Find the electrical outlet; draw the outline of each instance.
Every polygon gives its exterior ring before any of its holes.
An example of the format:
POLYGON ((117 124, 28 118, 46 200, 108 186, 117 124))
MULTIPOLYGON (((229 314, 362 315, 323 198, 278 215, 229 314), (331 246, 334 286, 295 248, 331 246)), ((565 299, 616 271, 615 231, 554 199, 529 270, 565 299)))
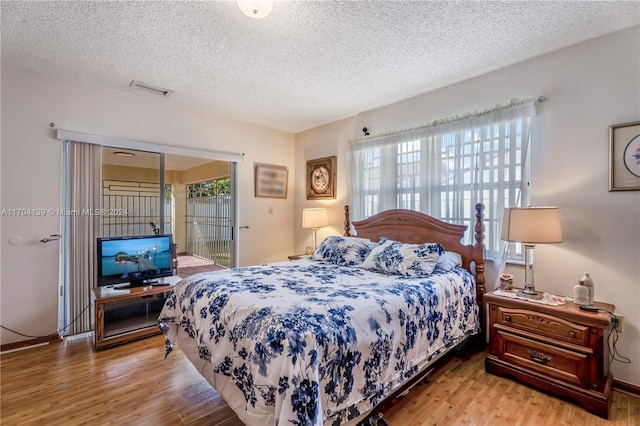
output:
POLYGON ((618 333, 622 333, 623 332, 624 316, 620 314, 615 314, 615 315, 618 320, 618 324, 617 331, 618 333))

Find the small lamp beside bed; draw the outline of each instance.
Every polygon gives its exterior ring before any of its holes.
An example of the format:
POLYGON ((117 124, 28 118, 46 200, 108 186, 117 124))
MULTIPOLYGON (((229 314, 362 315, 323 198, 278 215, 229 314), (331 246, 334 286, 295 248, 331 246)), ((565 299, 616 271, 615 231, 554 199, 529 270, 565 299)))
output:
POLYGON ((558 207, 513 207, 504 209, 501 239, 506 241, 523 243, 525 251, 525 281, 524 288, 517 292, 517 296, 538 299, 543 298, 543 293, 536 291, 534 284, 533 267, 533 251, 536 243, 562 243, 562 234, 558 207))
POLYGON ((313 228, 313 240, 312 251, 316 249, 316 233, 318 228, 324 227, 328 226, 328 219, 327 212, 326 208, 307 208, 303 210, 302 225, 303 228, 313 228))

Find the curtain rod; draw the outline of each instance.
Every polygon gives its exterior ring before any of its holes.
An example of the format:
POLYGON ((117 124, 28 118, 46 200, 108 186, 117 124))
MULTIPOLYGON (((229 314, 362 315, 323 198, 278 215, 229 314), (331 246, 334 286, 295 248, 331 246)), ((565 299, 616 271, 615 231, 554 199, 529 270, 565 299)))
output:
POLYGON ((354 143, 384 137, 394 136, 410 132, 439 126, 467 119, 472 117, 476 117, 502 110, 506 110, 512 108, 524 105, 530 103, 541 103, 546 101, 545 96, 537 96, 523 99, 512 99, 507 103, 494 105, 493 107, 489 107, 482 110, 458 115, 436 120, 430 123, 411 128, 402 129, 353 139, 348 141, 348 143, 354 143))

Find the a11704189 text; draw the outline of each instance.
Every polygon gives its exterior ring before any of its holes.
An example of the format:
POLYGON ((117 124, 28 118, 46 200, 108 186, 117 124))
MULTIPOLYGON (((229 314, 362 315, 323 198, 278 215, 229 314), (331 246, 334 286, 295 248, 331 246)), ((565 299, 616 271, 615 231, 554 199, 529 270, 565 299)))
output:
POLYGON ((41 208, 3 208, 1 211, 1 216, 24 217, 51 216, 128 216, 128 209, 116 208, 92 208, 83 209, 41 208))

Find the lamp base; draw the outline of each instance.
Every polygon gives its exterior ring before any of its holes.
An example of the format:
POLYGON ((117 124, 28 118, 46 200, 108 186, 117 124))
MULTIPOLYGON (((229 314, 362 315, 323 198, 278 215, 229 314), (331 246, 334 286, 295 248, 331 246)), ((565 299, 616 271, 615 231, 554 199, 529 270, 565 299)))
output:
POLYGON ((519 297, 527 298, 537 300, 539 300, 543 298, 543 292, 536 291, 535 289, 531 289, 525 288, 525 289, 517 291, 516 295, 519 297))

